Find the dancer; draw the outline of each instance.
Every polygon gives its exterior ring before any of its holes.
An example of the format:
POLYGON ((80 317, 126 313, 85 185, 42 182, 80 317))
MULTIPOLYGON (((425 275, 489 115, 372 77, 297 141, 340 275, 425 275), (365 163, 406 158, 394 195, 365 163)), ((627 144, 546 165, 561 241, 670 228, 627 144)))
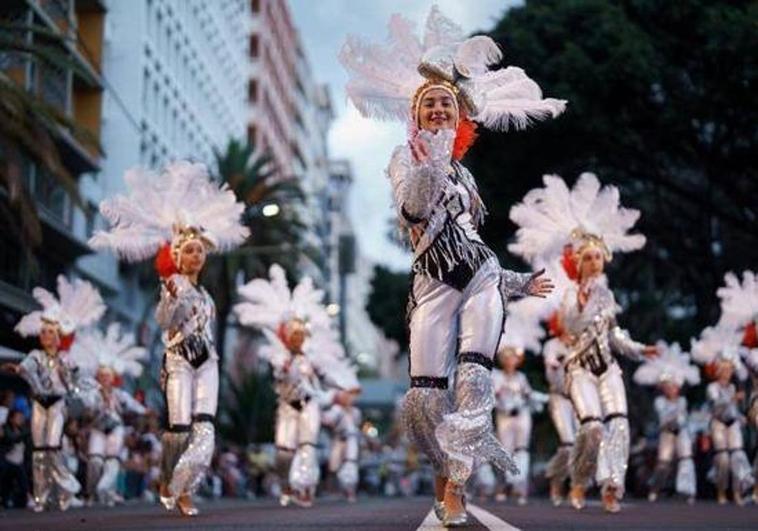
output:
POLYGON ((311 279, 306 277, 290 292, 284 270, 275 263, 269 270, 269 279, 254 279, 238 289, 242 301, 234 306, 234 312, 242 325, 261 328, 269 343, 260 350, 260 355, 272 365, 278 398, 275 435, 277 469, 282 488, 280 503, 285 506, 292 502, 304 507, 312 506, 320 474, 317 458, 316 447, 321 424, 321 407, 326 407, 338 402, 345 404, 349 402, 348 393, 334 389, 323 390, 319 375, 331 374, 336 375, 346 370, 347 362, 330 328, 330 319, 322 303, 323 291, 315 289, 311 279), (308 349, 305 344, 307 339, 316 335, 325 337, 331 341, 316 341, 318 348, 308 349))
POLYGON ((704 330, 698 340, 693 340, 691 350, 693 359, 698 363, 705 366, 705 374, 712 375, 714 380, 706 387, 706 394, 711 414, 710 433, 715 453, 713 466, 708 477, 716 484, 718 504, 727 504, 727 491, 731 485, 733 501, 740 506, 745 504, 744 493, 754 485, 754 478, 745 450, 742 430, 746 420, 739 405, 744 401, 744 391, 738 389, 733 382, 733 378, 743 382, 747 377, 747 371, 741 360, 740 354, 742 334, 737 330, 723 324, 716 327, 709 327, 704 330))
POLYGON ((508 317, 508 326, 500 341, 498 357, 502 370, 493 372, 493 385, 496 402, 496 426, 498 439, 506 450, 514 454, 518 469, 517 473, 507 472, 504 477, 505 481, 496 497, 500 502, 506 499, 506 487, 510 485, 519 505, 527 504, 530 460, 529 450, 532 427, 532 413, 541 411, 548 400, 548 395, 533 391, 524 373, 517 370, 523 363, 526 348, 534 352, 539 351, 541 337, 545 334, 539 322, 539 316, 531 300, 526 299, 510 305, 508 317))
POLYGON ((646 355, 655 355, 657 348, 632 341, 628 333, 617 326, 616 317, 619 311, 604 274, 605 264, 611 260, 613 251, 629 251, 643 247, 645 236, 627 234, 638 218, 638 212, 620 207, 618 190, 610 185, 602 189, 595 174, 584 173, 571 191, 559 176, 544 176, 545 187, 529 191, 522 203, 511 209, 511 219, 519 226, 516 243, 510 245, 508 249, 530 261, 556 262, 562 255, 564 268, 575 284, 565 295, 559 316, 570 344, 564 364, 568 391, 580 422, 580 427, 571 457, 571 503, 577 510, 585 507, 585 490, 593 478, 601 485, 603 505, 607 512, 618 512, 623 494, 629 451, 629 432, 626 396, 621 370, 612 353, 618 353, 640 362, 646 355))
POLYGON ((558 449, 546 466, 546 476, 550 482, 550 499, 554 506, 560 506, 563 502, 565 482, 570 478, 570 459, 578 426, 578 421, 570 397, 566 392, 564 363, 568 352, 566 341, 557 312, 549 319, 552 338, 545 342, 542 352, 545 366, 545 375, 549 388, 549 397, 548 408, 549 414, 558 436, 558 449))
POLYGON ((34 512, 42 512, 50 502, 63 511, 67 510, 81 486, 65 465, 61 449, 64 423, 67 415, 66 399, 79 392, 78 369, 67 355, 76 331, 97 321, 102 316, 106 309, 97 290, 88 282, 77 279, 70 283, 63 275, 57 278, 57 296, 38 286, 31 292, 42 308, 24 316, 14 329, 24 337, 35 335, 39 337, 41 349, 32 350, 17 366, 7 365, 3 367, 20 375, 29 383, 32 394, 32 410, 31 429, 33 448, 32 454, 33 508, 34 512))
POLYGON ((533 120, 558 116, 566 106, 564 101, 543 98, 540 88, 518 67, 490 70, 503 56, 493 40, 483 35, 467 39, 459 27, 433 7, 426 23, 423 41, 415 35, 412 23, 396 14, 390 19, 389 38, 385 46, 369 45, 350 35, 339 56, 350 76, 346 92, 355 106, 365 117, 402 120, 409 124, 409 142, 394 150, 388 170, 400 226, 407 231, 414 254, 409 308, 411 388, 406 396, 404 417, 410 439, 430 457, 436 473, 434 511, 448 526, 463 525, 468 518, 462 500, 464 484, 482 461, 493 461, 500 469, 514 469, 513 457, 500 446, 492 431, 491 411, 494 407, 490 373, 505 315, 504 304, 513 297, 548 293, 552 284, 538 274, 519 274, 501 269, 493 251, 482 242, 477 230, 486 214, 473 177, 459 161, 475 138, 475 122, 494 129, 523 128, 533 120), (455 368, 454 400, 448 395, 448 379, 455 368))
POLYGON ((353 503, 357 501, 357 488, 359 480, 359 462, 361 439, 361 411, 354 405, 354 401, 360 393, 360 387, 355 380, 356 385, 346 389, 349 398, 345 404, 336 403, 323 413, 323 424, 331 428, 333 433, 332 443, 329 461, 329 471, 336 476, 340 489, 345 495, 348 502, 353 503))
POLYGON ((97 501, 110 507, 123 500, 116 491, 116 482, 120 470, 124 438, 123 414, 129 412, 143 415, 147 410, 126 391, 117 386, 125 374, 136 378, 142 373, 143 367, 140 361, 147 357, 147 349, 135 345, 133 334, 122 334, 119 323, 111 323, 105 334, 99 330, 89 330, 80 336, 72 352, 82 373, 94 374, 98 388, 91 406, 94 414, 94 419, 90 429, 87 454, 87 467, 86 486, 87 500, 90 505, 97 501))
POLYGON ((160 299, 156 312, 165 348, 161 380, 167 403, 169 424, 162 437, 163 454, 160 499, 166 509, 178 508, 183 515, 193 516, 199 513, 192 498, 210 463, 214 446, 214 425, 218 395, 218 354, 214 346, 215 303, 199 281, 208 252, 223 252, 241 244, 250 233, 239 221, 245 207, 225 185, 220 188, 210 178, 204 165, 180 161, 168 165, 162 174, 157 175, 137 169, 126 172, 125 181, 130 190, 128 196, 121 195, 101 203, 100 211, 112 226, 109 232, 97 232, 89 242, 95 249, 110 248, 126 260, 140 260, 156 254, 156 268, 162 280, 160 299))
MULTIPOLYGON (((751 392, 748 403, 748 422, 758 431, 758 334, 756 328, 758 321, 758 278, 753 271, 744 271, 742 275, 742 282, 734 273, 728 273, 725 277, 725 286, 720 288, 717 293, 721 300, 722 315, 720 321, 723 326, 735 328, 742 332, 742 354, 744 363, 749 373, 751 381, 751 392)), ((753 501, 758 504, 758 452, 755 453, 753 469, 754 473, 754 480, 753 501)))
POLYGON ((696 496, 696 480, 695 469, 692 457, 692 438, 689 429, 687 399, 680 395, 682 386, 686 383, 690 385, 696 385, 701 381, 697 367, 691 365, 689 355, 682 352, 679 344, 667 345, 659 341, 657 346, 660 356, 647 361, 636 370, 633 377, 636 384, 648 386, 657 386, 660 392, 654 402, 654 408, 658 418, 659 434, 657 461, 648 496, 648 501, 655 502, 668 477, 674 462, 676 462, 675 491, 686 497, 689 504, 693 504, 696 496))

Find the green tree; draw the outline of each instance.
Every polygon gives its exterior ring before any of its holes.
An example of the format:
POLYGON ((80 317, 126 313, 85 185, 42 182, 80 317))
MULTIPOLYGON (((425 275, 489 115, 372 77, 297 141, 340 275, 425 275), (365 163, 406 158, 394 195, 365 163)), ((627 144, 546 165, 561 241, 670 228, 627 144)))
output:
POLYGON ((226 375, 224 379, 227 399, 221 402, 221 414, 219 420, 219 433, 224 439, 244 446, 253 443, 269 442, 273 440, 274 415, 276 400, 272 376, 268 373, 259 373, 254 371, 241 378, 240 383, 236 383, 226 375))
POLYGON ((371 282, 371 292, 368 299, 366 308, 372 322, 380 328, 388 338, 393 339, 398 342, 400 348, 399 353, 405 353, 408 349, 408 336, 405 317, 409 285, 409 278, 407 273, 398 273, 378 264, 374 269, 374 275, 371 282))
POLYGON ((622 319, 636 336, 649 340, 662 337, 684 341, 717 318, 716 290, 726 271, 750 268, 758 261, 758 200, 758 171, 755 166, 758 114, 756 79, 758 72, 758 3, 743 1, 725 2, 707 1, 659 2, 651 0, 540 0, 509 10, 490 33, 504 48, 507 63, 521 66, 541 85, 546 95, 569 100, 567 112, 557 120, 541 123, 527 131, 507 134, 483 133, 467 161, 479 183, 491 213, 483 234, 506 262, 518 267, 504 250, 514 227, 508 219, 508 210, 547 173, 559 173, 572 183, 581 171, 595 171, 603 182, 620 186, 624 205, 642 210, 639 230, 649 237, 645 249, 613 260, 610 275, 620 300, 628 309, 622 319))
POLYGON ((223 365, 226 334, 231 309, 235 300, 238 281, 265 275, 270 265, 276 261, 290 271, 294 269, 302 249, 301 242, 305 226, 297 213, 305 198, 297 178, 281 176, 274 167, 270 156, 265 153, 257 154, 254 146, 232 139, 224 152, 215 152, 217 167, 216 180, 227 184, 247 207, 243 222, 250 228, 251 236, 243 246, 230 253, 210 256, 203 275, 203 281, 215 301, 217 309, 217 345, 223 365), (265 216, 264 208, 268 205, 274 205, 279 209, 276 215, 265 216))

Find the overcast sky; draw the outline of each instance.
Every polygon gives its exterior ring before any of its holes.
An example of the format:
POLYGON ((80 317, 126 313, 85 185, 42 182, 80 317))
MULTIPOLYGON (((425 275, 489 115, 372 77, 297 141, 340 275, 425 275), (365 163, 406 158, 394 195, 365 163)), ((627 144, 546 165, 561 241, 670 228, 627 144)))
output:
POLYGON ((477 30, 489 30, 509 6, 521 3, 517 0, 384 0, 288 0, 316 81, 329 85, 337 117, 331 129, 329 143, 330 153, 333 158, 347 158, 352 162, 355 181, 349 203, 350 214, 358 237, 361 252, 375 262, 386 265, 396 270, 407 270, 410 265, 410 256, 387 240, 388 220, 392 215, 389 183, 384 174, 392 149, 405 140, 404 124, 379 122, 362 118, 351 104, 347 103, 344 88, 348 76, 336 58, 348 32, 376 42, 385 40, 387 24, 392 13, 401 13, 415 22, 421 28, 432 5, 436 3, 444 14, 457 22, 467 33, 477 30))

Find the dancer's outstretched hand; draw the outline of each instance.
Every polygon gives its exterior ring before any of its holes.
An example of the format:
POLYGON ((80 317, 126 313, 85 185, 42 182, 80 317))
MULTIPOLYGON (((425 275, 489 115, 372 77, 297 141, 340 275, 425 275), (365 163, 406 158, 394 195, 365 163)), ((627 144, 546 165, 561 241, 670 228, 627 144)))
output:
POLYGON ((550 278, 542 277, 545 273, 545 268, 532 274, 527 286, 527 295, 544 298, 552 292, 555 286, 550 278))
POLYGON ((430 149, 426 142, 421 138, 417 134, 413 139, 409 141, 409 145, 412 156, 415 162, 422 163, 429 159, 430 155, 430 149))

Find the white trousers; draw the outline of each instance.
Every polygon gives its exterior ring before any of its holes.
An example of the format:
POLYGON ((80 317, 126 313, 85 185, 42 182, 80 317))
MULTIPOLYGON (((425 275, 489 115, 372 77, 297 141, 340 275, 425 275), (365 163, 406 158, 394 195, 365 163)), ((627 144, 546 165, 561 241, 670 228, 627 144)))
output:
POLYGON ((520 495, 526 496, 528 492, 529 468, 530 460, 529 447, 532 428, 532 421, 531 414, 523 408, 518 415, 512 416, 504 412, 497 412, 496 421, 498 439, 506 450, 514 454, 519 472, 506 474, 506 483, 510 484, 515 492, 520 495))
POLYGON ((733 491, 741 493, 753 486, 755 480, 744 449, 742 426, 741 422, 735 421, 728 425, 714 418, 711 422, 711 436, 715 453, 713 465, 710 476, 719 490, 726 490, 729 485, 730 477, 733 491))
POLYGON ((277 409, 276 421, 275 442, 279 454, 288 454, 291 461, 287 478, 293 489, 303 492, 315 489, 320 477, 320 472, 316 447, 321 424, 319 404, 314 400, 304 403, 300 411, 288 403, 280 402, 277 409))
POLYGON ((657 461, 656 468, 651 483, 654 491, 659 491, 664 487, 666 479, 674 462, 676 462, 676 477, 675 488, 677 493, 690 497, 696 496, 696 479, 694 465, 692 458, 692 441, 689 433, 686 429, 682 429, 677 433, 662 431, 659 437, 657 461))
POLYGON ((165 365, 167 376, 165 392, 168 411, 168 418, 170 426, 187 426, 191 424, 195 415, 208 415, 215 416, 217 410, 219 378, 218 371, 218 363, 216 359, 209 359, 202 365, 196 369, 180 355, 169 352, 166 356, 165 365))
POLYGON ((623 496, 626 472, 628 463, 630 439, 625 388, 620 367, 614 362, 599 377, 583 367, 575 366, 569 371, 569 393, 580 424, 571 460, 572 474, 572 483, 586 485, 593 476, 603 489, 614 488, 619 499, 623 496))

